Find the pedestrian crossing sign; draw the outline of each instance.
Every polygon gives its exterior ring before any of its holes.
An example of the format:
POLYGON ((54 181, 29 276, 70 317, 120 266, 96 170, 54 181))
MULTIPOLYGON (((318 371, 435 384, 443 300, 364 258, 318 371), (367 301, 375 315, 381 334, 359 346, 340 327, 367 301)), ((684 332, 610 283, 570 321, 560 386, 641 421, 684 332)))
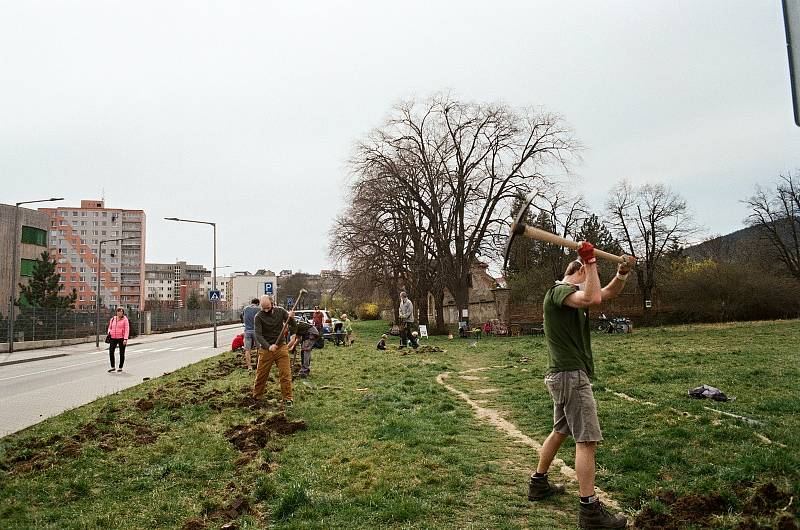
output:
POLYGON ((221 297, 221 294, 219 290, 210 290, 208 294, 209 300, 209 301, 214 302, 220 301, 221 297))

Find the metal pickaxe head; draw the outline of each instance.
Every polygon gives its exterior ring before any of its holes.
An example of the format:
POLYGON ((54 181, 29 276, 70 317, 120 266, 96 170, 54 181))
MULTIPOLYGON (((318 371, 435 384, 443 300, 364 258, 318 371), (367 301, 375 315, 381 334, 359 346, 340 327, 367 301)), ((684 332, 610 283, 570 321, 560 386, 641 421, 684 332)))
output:
POLYGON ((526 225, 525 222, 531 205, 538 195, 539 195, 538 190, 534 190, 526 196, 511 225, 510 233, 504 251, 504 257, 503 272, 507 270, 508 263, 512 246, 515 239, 518 235, 524 234, 526 225))

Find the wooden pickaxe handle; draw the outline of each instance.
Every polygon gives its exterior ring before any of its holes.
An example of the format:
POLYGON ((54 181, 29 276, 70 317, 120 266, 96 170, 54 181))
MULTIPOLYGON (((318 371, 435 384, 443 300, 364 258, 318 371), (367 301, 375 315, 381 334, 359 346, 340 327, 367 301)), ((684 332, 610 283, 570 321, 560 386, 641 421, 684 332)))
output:
MULTIPOLYGON (((577 250, 579 243, 540 229, 535 227, 515 222, 512 226, 512 233, 519 235, 565 247, 577 250)), ((635 263, 635 258, 628 256, 631 260, 626 260, 625 256, 618 256, 595 248, 595 256, 610 261, 617 263, 626 263, 632 267, 635 263)))

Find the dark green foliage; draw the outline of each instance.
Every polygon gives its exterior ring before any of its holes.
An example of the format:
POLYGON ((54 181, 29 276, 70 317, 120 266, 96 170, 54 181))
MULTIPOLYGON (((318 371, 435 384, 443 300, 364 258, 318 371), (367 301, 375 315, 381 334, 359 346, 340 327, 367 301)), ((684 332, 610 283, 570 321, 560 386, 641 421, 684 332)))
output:
POLYGON ((59 296, 64 286, 59 284, 60 275, 56 270, 56 261, 50 259, 48 252, 44 251, 36 261, 32 275, 27 285, 19 284, 21 291, 17 305, 25 307, 71 309, 78 295, 75 290, 68 296, 59 296))

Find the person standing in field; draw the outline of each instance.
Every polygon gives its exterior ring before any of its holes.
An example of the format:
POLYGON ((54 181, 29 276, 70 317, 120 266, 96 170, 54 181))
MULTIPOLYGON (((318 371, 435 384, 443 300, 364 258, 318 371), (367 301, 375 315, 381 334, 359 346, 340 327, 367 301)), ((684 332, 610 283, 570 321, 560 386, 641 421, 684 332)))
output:
POLYGON ((253 298, 250 305, 244 308, 242 314, 242 321, 244 325, 244 357, 246 368, 250 370, 254 369, 251 362, 251 352, 255 345, 256 347, 254 329, 255 323, 254 321, 255 317, 260 310, 258 298, 253 298))
POLYGON ((252 396, 258 400, 264 395, 269 374, 273 363, 278 367, 282 398, 284 407, 293 405, 291 369, 291 365, 283 327, 285 323, 292 327, 295 323, 293 311, 288 311, 275 305, 271 295, 263 295, 260 299, 261 309, 254 318, 254 332, 258 348, 259 356, 252 396))
POLYGON ((312 316, 312 323, 313 325, 321 335, 324 331, 324 315, 318 306, 314 306, 314 312, 312 316))
POLYGON ((549 355, 548 372, 544 380, 554 404, 553 429, 541 448, 536 470, 530 477, 527 499, 534 501, 565 492, 563 484, 549 484, 548 471, 558 450, 568 435, 576 440, 575 469, 579 485, 580 509, 578 520, 579 527, 584 529, 623 528, 628 524, 623 514, 611 514, 595 496, 595 457, 597 444, 603 439, 598 418, 596 404, 590 382, 595 374, 591 347, 588 309, 616 297, 623 289, 634 259, 628 256, 626 264, 620 264, 616 275, 606 287, 601 288, 593 246, 584 240, 578 248, 580 260, 569 263, 562 280, 549 289, 544 298, 544 329, 549 355))
POLYGON ((400 349, 402 349, 409 343, 415 348, 417 347, 417 343, 415 339, 411 334, 414 321, 414 310, 413 303, 408 299, 407 295, 404 291, 400 293, 399 317, 400 339, 400 349))

